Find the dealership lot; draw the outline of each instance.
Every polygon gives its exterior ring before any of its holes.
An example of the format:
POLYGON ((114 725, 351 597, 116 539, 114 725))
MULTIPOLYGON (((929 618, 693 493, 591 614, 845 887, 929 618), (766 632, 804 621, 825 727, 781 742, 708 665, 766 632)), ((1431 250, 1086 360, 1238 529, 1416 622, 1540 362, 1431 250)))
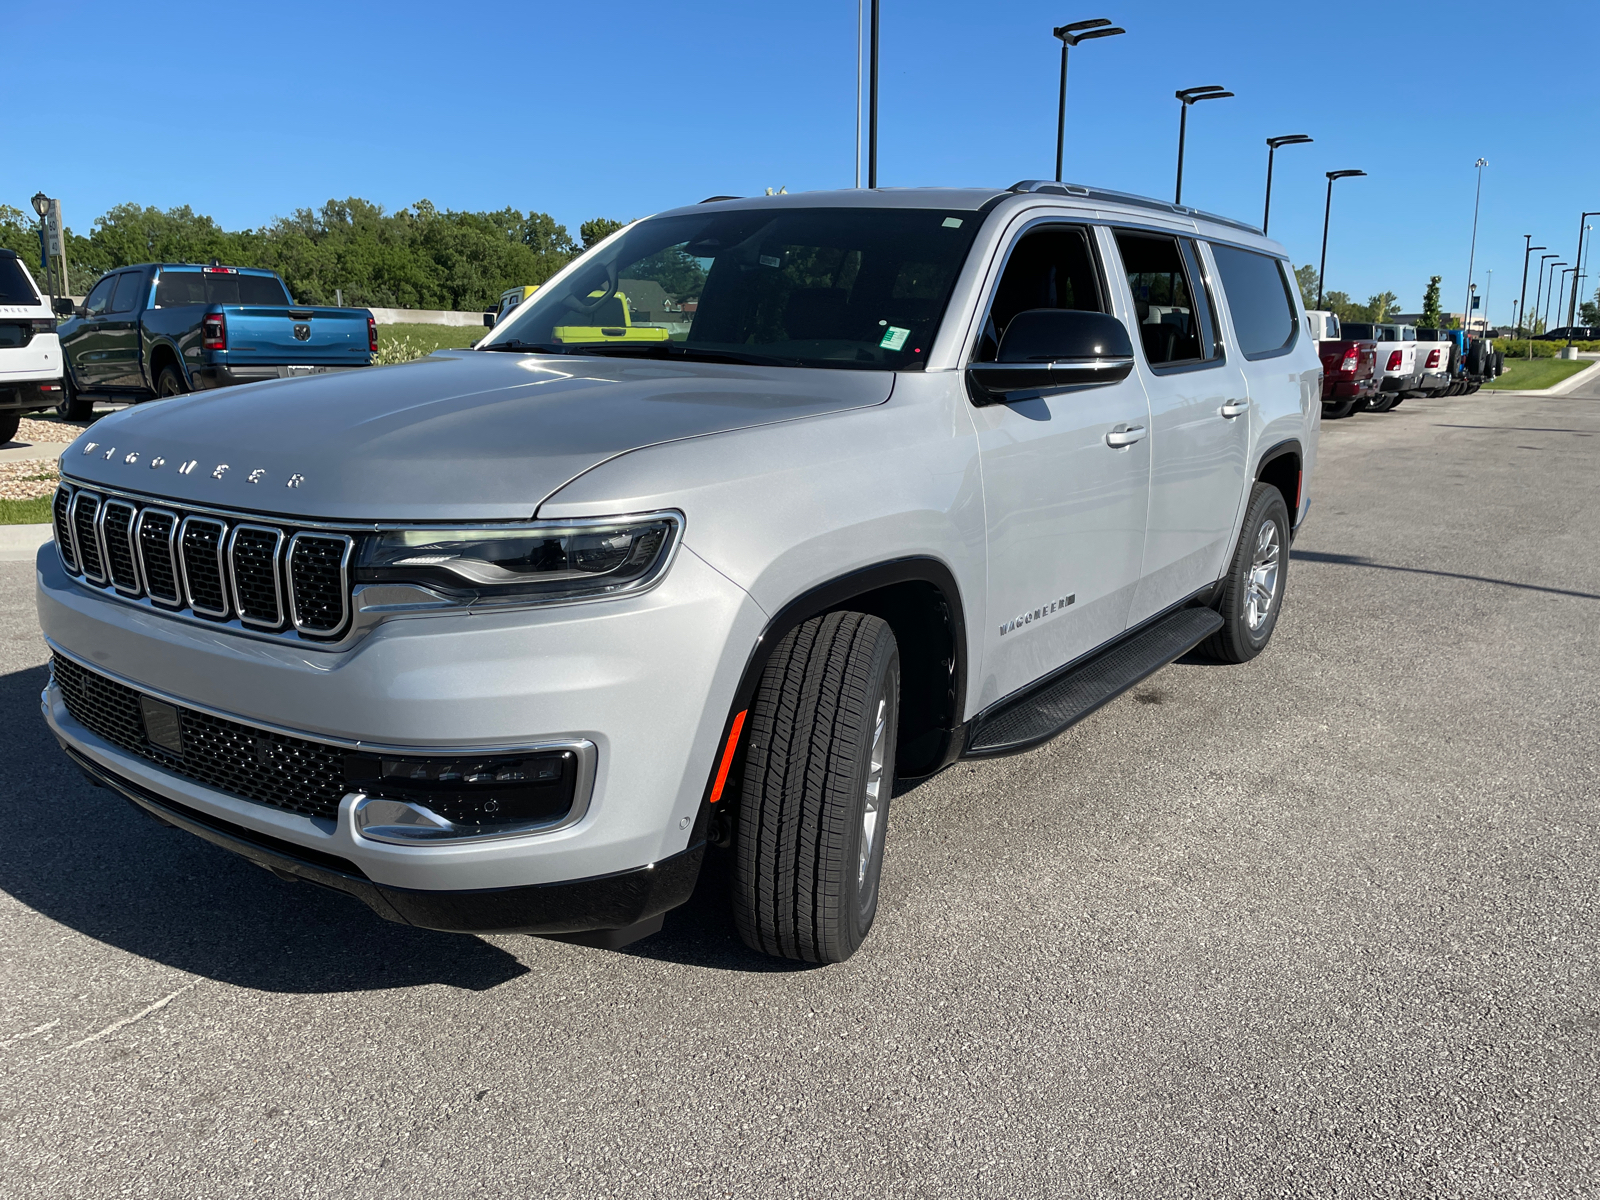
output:
POLYGON ((1 1192, 42 1196, 816 1195, 1555 1195, 1600 1188, 1597 940, 1600 626, 1600 384, 1558 398, 1482 393, 1324 425, 1311 519, 1294 551, 1287 606, 1270 650, 1243 668, 1183 659, 1040 751, 958 767, 895 800, 878 926, 844 966, 800 970, 745 951, 727 917, 715 869, 662 933, 616 954, 516 936, 476 939, 389 926, 346 897, 277 879, 82 784, 38 717, 46 656, 32 613, 30 564, 0 562, 0 732, 9 769, 0 791, 0 1164, 1 1192))

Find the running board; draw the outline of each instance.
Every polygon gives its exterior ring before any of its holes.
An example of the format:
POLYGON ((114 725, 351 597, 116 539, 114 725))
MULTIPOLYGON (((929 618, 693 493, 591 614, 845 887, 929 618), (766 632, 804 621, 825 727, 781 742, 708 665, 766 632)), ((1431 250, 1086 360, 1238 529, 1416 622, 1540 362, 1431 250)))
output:
POLYGON ((1045 680, 1028 691, 976 717, 962 758, 978 758, 1014 754, 1046 742, 1198 645, 1225 624, 1221 616, 1211 608, 1194 607, 1177 610, 1121 642, 1045 680))

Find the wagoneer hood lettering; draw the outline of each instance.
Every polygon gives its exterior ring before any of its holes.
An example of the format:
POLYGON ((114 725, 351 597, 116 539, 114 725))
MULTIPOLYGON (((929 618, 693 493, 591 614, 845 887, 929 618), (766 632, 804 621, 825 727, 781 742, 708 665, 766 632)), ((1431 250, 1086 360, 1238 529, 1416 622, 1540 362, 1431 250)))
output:
POLYGON ((397 367, 260 384, 167 400, 103 418, 63 455, 64 471, 79 481, 173 499, 177 502, 332 520, 486 520, 527 518, 543 499, 580 473, 618 454, 653 444, 883 403, 892 389, 893 374, 464 352, 397 367))

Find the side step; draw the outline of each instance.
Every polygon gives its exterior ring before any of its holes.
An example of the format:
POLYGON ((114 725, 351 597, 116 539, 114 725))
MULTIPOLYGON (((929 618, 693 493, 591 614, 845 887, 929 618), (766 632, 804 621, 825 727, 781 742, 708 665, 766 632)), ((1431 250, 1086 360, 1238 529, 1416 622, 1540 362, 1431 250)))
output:
POLYGON ((1022 752, 1052 738, 1190 650, 1223 626, 1223 617, 1208 607, 1181 608, 1093 657, 1073 665, 975 718, 962 758, 998 756, 1022 752))

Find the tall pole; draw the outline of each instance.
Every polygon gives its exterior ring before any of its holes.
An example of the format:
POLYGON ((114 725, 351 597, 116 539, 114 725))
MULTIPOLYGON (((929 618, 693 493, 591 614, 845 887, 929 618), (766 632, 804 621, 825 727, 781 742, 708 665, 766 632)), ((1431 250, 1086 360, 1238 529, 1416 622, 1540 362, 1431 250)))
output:
POLYGON ((1184 102, 1181 106, 1180 125, 1180 135, 1177 164, 1175 196, 1174 204, 1181 204, 1181 199, 1186 131, 1186 122, 1188 103, 1184 102))
POLYGON ((1327 244, 1331 211, 1331 197, 1332 187, 1334 180, 1331 172, 1328 176, 1327 196, 1325 206, 1325 216, 1321 255, 1318 274, 1318 289, 1316 309, 1320 311, 1322 307, 1327 244))
POLYGON ((1487 278, 1483 309, 1483 319, 1484 335, 1487 339, 1490 326, 1489 313, 1492 296, 1492 268, 1486 271, 1487 278))
POLYGON ((869 75, 869 110, 868 189, 875 189, 877 185, 878 119, 879 85, 880 0, 871 0, 870 32, 871 52, 869 75))
POLYGON ((1537 332, 1535 324, 1540 314, 1540 310, 1544 274, 1546 263, 1550 258, 1559 258, 1559 254, 1547 254, 1541 256, 1535 300, 1532 310, 1534 320, 1529 323, 1528 342, 1528 358, 1530 362, 1533 358, 1533 350, 1532 341, 1537 332))
POLYGON ((1526 295, 1526 280, 1529 258, 1531 254, 1531 233, 1525 236, 1525 253, 1521 287, 1517 308, 1517 327, 1518 337, 1522 335, 1522 325, 1524 318, 1526 295))
POLYGON ((1562 270, 1557 301, 1555 306, 1557 319, 1561 319, 1562 297, 1566 296, 1567 275, 1575 273, 1576 267, 1568 267, 1562 270))
POLYGON ((1276 145, 1269 139, 1269 158, 1267 168, 1264 212, 1262 230, 1264 237, 1267 233, 1270 217, 1270 208, 1274 158, 1276 145))
POLYGON ((1063 181, 1064 138, 1066 103, 1068 75, 1068 58, 1070 43, 1067 39, 1062 38, 1058 120, 1058 133, 1055 168, 1055 181, 1059 183, 1063 181))
POLYGON ((1475 243, 1479 212, 1479 202, 1481 195, 1482 168, 1486 165, 1486 159, 1480 158, 1474 163, 1477 170, 1477 185, 1475 197, 1474 216, 1468 274, 1468 298, 1463 317, 1463 334, 1469 338, 1471 317, 1470 304, 1473 272, 1475 264, 1475 243))
POLYGON ((1572 294, 1566 323, 1569 330, 1567 344, 1569 348, 1573 345, 1572 327, 1575 323, 1578 286, 1582 276, 1576 272, 1581 272, 1585 226, 1586 219, 1592 215, 1600 215, 1600 212, 1585 212, 1580 215, 1578 251, 1574 261, 1575 269, 1572 294))
POLYGON ((858 0, 858 8, 856 30, 857 38, 855 102, 855 118, 854 187, 859 189, 861 185, 861 132, 862 110, 862 30, 864 13, 863 6, 864 0, 858 0))

